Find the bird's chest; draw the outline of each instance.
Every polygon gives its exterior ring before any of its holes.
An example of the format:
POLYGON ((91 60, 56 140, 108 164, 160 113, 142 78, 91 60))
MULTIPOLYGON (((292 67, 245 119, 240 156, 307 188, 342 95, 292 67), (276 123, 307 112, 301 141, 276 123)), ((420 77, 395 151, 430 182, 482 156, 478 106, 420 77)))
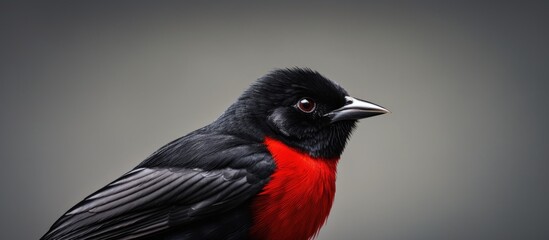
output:
POLYGON ((308 239, 316 235, 328 216, 334 199, 337 159, 316 159, 292 149, 278 141, 267 138, 265 142, 276 163, 276 170, 272 175, 269 183, 265 185, 261 193, 254 199, 252 207, 253 221, 250 236, 255 239, 308 239))

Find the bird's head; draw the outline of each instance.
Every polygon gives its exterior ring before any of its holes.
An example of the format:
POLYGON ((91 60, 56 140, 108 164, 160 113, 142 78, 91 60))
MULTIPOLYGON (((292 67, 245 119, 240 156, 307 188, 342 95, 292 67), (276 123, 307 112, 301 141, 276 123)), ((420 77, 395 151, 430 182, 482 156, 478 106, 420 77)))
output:
POLYGON ((293 68, 275 70, 259 79, 246 90, 236 103, 225 113, 237 118, 237 122, 245 122, 247 126, 240 126, 253 133, 262 137, 273 137, 314 157, 335 158, 340 156, 351 133, 356 123, 360 119, 390 112, 380 106, 352 97, 338 84, 309 69, 293 68))

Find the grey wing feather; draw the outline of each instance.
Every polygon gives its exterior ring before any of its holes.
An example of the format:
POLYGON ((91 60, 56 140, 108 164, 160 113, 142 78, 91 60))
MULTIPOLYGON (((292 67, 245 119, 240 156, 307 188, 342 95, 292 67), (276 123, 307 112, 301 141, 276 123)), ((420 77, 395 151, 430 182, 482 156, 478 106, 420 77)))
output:
POLYGON ((253 180, 249 179, 252 174, 243 169, 237 169, 227 168, 207 171, 200 169, 171 168, 139 168, 130 172, 88 197, 71 209, 56 222, 42 239, 131 239, 161 232, 175 225, 180 225, 233 207, 245 201, 260 191, 267 180, 258 180, 254 175, 253 180))

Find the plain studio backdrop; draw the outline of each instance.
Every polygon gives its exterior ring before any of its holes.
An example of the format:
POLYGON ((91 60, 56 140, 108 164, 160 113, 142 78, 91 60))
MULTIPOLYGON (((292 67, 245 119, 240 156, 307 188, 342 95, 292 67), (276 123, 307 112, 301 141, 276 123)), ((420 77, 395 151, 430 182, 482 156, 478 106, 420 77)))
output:
POLYGON ((1 194, 1 239, 37 239, 68 209, 86 196, 132 168, 163 144, 215 120, 254 80, 273 69, 296 66, 309 67, 338 82, 354 96, 372 101, 390 109, 392 113, 360 121, 339 165, 336 198, 330 217, 318 236, 320 240, 335 239, 549 239, 549 96, 549 8, 547 4, 509 3, 444 3, 437 1, 428 4, 344 2, 324 3, 212 1, 190 2, 87 1, 39 2, 3 1, 0 5, 1 194))

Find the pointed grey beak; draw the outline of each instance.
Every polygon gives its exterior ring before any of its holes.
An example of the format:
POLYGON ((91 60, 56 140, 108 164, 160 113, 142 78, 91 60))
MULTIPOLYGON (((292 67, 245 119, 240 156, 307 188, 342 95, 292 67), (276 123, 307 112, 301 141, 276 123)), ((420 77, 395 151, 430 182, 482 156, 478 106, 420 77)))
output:
POLYGON ((343 120, 356 120, 370 117, 387 113, 391 112, 390 111, 378 105, 363 100, 357 99, 349 96, 345 96, 346 103, 343 107, 334 110, 324 115, 325 117, 329 117, 332 123, 343 120))

